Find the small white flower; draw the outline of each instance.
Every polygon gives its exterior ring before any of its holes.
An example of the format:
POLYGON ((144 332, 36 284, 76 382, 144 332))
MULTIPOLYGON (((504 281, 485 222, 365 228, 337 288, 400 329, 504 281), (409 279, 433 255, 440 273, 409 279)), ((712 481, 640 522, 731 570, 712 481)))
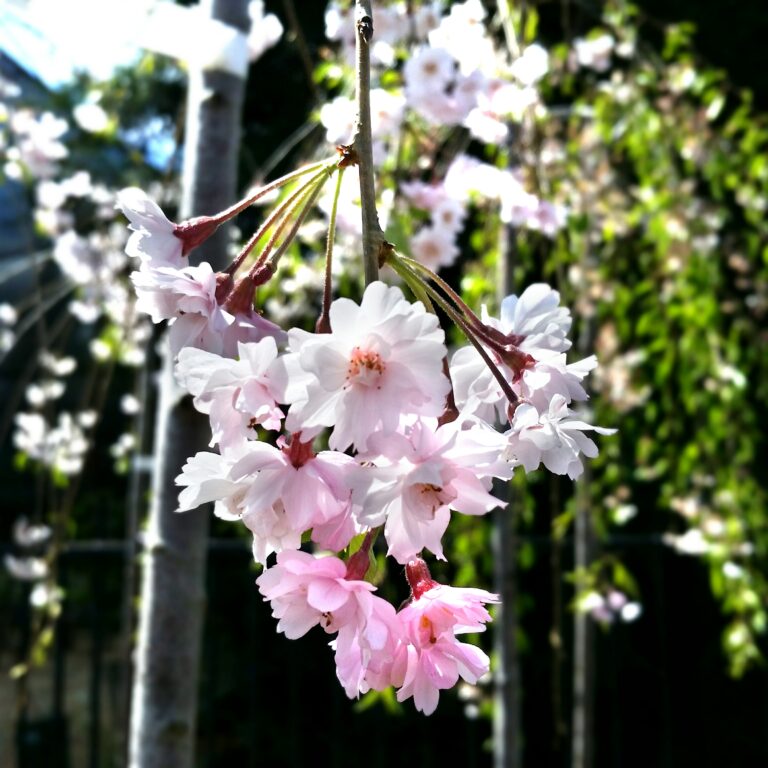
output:
POLYGON ((103 108, 95 103, 86 102, 76 106, 73 111, 73 116, 80 127, 84 130, 90 133, 101 133, 105 131, 109 125, 109 117, 103 108))
POLYGON ((591 459, 598 455, 598 449, 594 442, 582 433, 587 430, 593 430, 601 434, 613 434, 616 430, 597 427, 573 418, 573 413, 568 407, 564 397, 557 395, 550 402, 548 411, 539 413, 534 406, 522 403, 515 411, 510 430, 506 434, 508 442, 506 453, 508 459, 522 464, 527 472, 535 470, 542 462, 553 474, 566 474, 573 480, 584 471, 579 455, 583 454, 591 459))
POLYGON ((577 38, 574 42, 574 49, 577 61, 580 66, 587 67, 599 72, 605 72, 610 66, 610 62, 611 54, 614 48, 615 42, 614 38, 608 34, 604 34, 589 39, 577 38))
POLYGON ((46 561, 42 558, 28 557, 18 557, 8 554, 4 558, 4 563, 7 570, 13 577, 23 581, 35 581, 45 578, 48 574, 48 566, 46 561))
POLYGON ((51 528, 44 524, 36 524, 30 523, 26 517, 21 517, 14 523, 13 530, 13 538, 16 544, 20 547, 34 547, 46 543, 50 538, 52 534, 51 528))
POLYGON ((120 408, 123 413, 127 415, 135 415, 140 411, 141 405, 139 400, 134 395, 126 394, 121 399, 120 404, 120 408))
POLYGON ((533 85, 543 78, 549 72, 549 56, 547 51, 539 44, 532 44, 525 49, 521 56, 516 59, 511 66, 511 74, 521 83, 525 86, 533 85))
POLYGON ((450 266, 455 262, 459 252, 453 234, 450 230, 440 228, 436 226, 423 227, 411 240, 411 252, 414 258, 427 266, 434 271, 450 266))
POLYGON ((619 613, 621 620, 628 623, 634 621, 640 617, 642 613, 642 606, 636 602, 628 602, 621 608, 619 613))
POLYGON ((17 322, 18 314, 15 308, 11 305, 7 303, 0 303, 0 323, 7 325, 13 325, 17 322))

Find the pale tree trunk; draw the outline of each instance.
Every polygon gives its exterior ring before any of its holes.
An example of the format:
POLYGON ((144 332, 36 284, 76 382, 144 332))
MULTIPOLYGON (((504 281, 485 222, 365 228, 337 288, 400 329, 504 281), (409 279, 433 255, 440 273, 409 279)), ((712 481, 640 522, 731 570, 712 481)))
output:
MULTIPOLYGON (((129 758, 130 768, 191 768, 194 762, 199 657, 205 592, 204 582, 209 509, 176 514, 178 489, 173 482, 187 458, 206 447, 211 434, 204 418, 196 412, 174 383, 171 356, 166 354, 160 378, 155 438, 156 462, 153 471, 151 508, 144 553, 137 649, 131 712, 129 758)), ((214 213, 229 206, 235 199, 244 77, 221 71, 190 70, 187 106, 181 218, 214 213)), ((248 28, 247 0, 204 0, 201 4, 204 14, 246 32, 248 28)), ((216 271, 226 265, 227 232, 223 229, 193 252, 193 260, 208 260, 216 271)))
MULTIPOLYGON (((500 495, 509 505, 495 512, 493 533, 494 549, 495 589, 502 599, 494 620, 494 644, 497 660, 497 666, 494 671, 495 694, 493 731, 494 735, 494 768, 521 768, 521 727, 519 658, 517 642, 518 623, 517 608, 518 595, 516 562, 517 548, 516 523, 516 505, 511 493, 511 487, 508 482, 500 495)), ((512 270, 512 255, 514 233, 511 227, 502 226, 497 277, 498 281, 499 302, 513 291, 512 270)))

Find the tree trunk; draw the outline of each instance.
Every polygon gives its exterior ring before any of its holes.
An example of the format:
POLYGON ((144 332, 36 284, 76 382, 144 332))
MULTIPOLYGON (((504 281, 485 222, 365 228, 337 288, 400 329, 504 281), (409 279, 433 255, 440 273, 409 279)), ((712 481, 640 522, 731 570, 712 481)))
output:
MULTIPOLYGON (((160 378, 155 440, 156 461, 152 481, 152 498, 145 550, 131 715, 129 761, 131 768, 191 768, 194 762, 198 677, 204 599, 208 509, 176 514, 178 491, 174 481, 187 457, 205 448, 211 436, 206 419, 194 411, 190 399, 181 392, 173 379, 173 362, 166 353, 160 378)), ((244 77, 222 71, 191 69, 188 90, 181 218, 214 213, 227 207, 235 200, 244 77)), ((208 17, 248 32, 247 0, 210 0, 200 3, 208 17)), ((215 271, 226 266, 227 234, 224 228, 192 253, 196 259, 210 261, 215 271)))
MULTIPOLYGON (((501 597, 501 603, 494 620, 494 643, 498 664, 494 672, 495 693, 494 710, 494 768, 519 768, 521 764, 521 729, 519 657, 517 643, 517 583, 516 560, 517 551, 516 528, 516 507, 511 491, 511 487, 508 482, 499 497, 509 502, 507 507, 496 511, 494 523, 494 545, 495 589, 501 597)), ((499 252, 498 275, 499 302, 513 291, 512 270, 512 246, 514 234, 511 227, 502 226, 499 252)))

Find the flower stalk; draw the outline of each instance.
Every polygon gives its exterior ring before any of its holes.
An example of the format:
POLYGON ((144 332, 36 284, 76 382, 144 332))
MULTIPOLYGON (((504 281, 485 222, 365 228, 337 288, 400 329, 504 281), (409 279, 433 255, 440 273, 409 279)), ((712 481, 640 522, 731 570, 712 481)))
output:
POLYGON ((316 333, 330 333, 331 329, 329 312, 332 299, 332 259, 335 237, 338 203, 345 166, 340 165, 332 205, 330 216, 326 246, 325 270, 323 300, 321 313, 316 325, 316 333))

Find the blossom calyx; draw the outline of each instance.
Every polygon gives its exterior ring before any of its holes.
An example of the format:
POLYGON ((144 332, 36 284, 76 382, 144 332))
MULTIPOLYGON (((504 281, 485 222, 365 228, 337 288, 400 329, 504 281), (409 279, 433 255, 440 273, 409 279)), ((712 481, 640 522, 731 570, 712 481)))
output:
POLYGON ((182 255, 185 256, 193 249, 208 239, 217 229, 221 222, 218 218, 209 216, 199 216, 175 225, 173 230, 173 234, 182 241, 182 255))
POLYGON ((303 466, 316 455, 312 447, 312 440, 305 442, 301 442, 301 432, 296 432, 291 435, 290 442, 283 442, 280 447, 294 468, 298 469, 303 466))
POLYGON ((359 165, 359 156, 353 144, 347 145, 343 145, 337 145, 336 149, 340 156, 337 166, 339 168, 345 168, 351 166, 359 165))
POLYGON ((253 308, 256 285, 253 279, 250 275, 246 275, 235 282, 231 290, 227 293, 222 306, 227 311, 233 315, 239 315, 246 314, 254 309, 253 308))
POLYGON ((433 580, 427 565, 421 557, 417 557, 410 560, 405 566, 406 578, 411 589, 412 599, 417 600, 427 591, 439 585, 439 583, 433 580))
POLYGON ((509 344, 495 350, 502 362, 512 370, 513 374, 513 382, 517 382, 522 378, 524 371, 533 368, 536 362, 534 358, 529 354, 521 350, 515 345, 509 344))
POLYGON ((358 550, 348 559, 346 573, 345 579, 353 581, 364 581, 371 564, 370 548, 363 547, 358 550))

